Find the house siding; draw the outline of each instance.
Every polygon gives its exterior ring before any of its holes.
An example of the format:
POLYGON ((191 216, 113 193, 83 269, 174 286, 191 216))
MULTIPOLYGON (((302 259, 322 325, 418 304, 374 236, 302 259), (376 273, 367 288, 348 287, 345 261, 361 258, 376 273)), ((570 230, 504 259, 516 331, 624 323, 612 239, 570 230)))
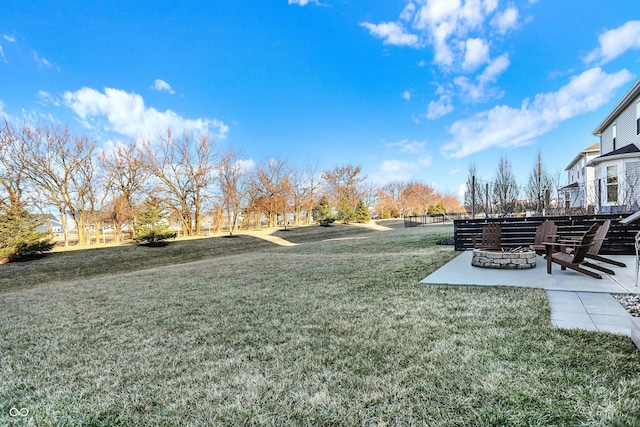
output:
POLYGON ((640 79, 632 87, 596 129, 594 135, 600 135, 600 155, 605 157, 595 159, 596 163, 591 165, 594 170, 594 185, 597 208, 600 213, 634 211, 640 208, 640 153, 627 152, 608 157, 606 155, 616 150, 633 145, 640 150, 640 136, 638 132, 637 121, 640 114, 640 79), (613 184, 608 182, 608 172, 612 166, 617 168, 617 187, 613 184), (607 192, 617 190, 617 199, 607 192), (614 147, 613 141, 614 125, 616 132, 616 142, 614 147))
POLYGON ((601 135, 601 154, 605 154, 614 150, 613 143, 613 125, 616 124, 617 131, 616 144, 615 149, 619 149, 632 143, 640 149, 640 135, 637 134, 637 102, 640 101, 640 94, 622 111, 610 125, 605 128, 601 135))
POLYGON ((599 155, 599 151, 583 151, 571 165, 567 171, 568 185, 578 184, 576 186, 570 187, 564 190, 564 199, 565 207, 570 208, 580 208, 586 212, 593 211, 596 201, 595 197, 594 176, 594 168, 590 167, 586 167, 587 163, 599 155))

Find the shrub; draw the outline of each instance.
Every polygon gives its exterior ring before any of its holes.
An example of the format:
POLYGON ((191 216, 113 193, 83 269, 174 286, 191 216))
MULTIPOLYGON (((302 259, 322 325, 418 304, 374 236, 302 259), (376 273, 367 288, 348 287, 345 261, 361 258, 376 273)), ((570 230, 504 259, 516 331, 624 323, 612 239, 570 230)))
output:
POLYGON ((362 199, 359 199, 355 209, 355 218, 356 222, 362 223, 366 223, 370 221, 370 215, 368 207, 367 207, 362 199))
POLYGON ((320 200, 317 205, 313 208, 312 212, 314 220, 322 226, 328 226, 335 221, 335 217, 334 217, 332 212, 333 210, 326 196, 322 196, 320 200))
POLYGON ((340 200, 340 205, 337 210, 337 219, 341 221, 342 223, 347 224, 352 221, 356 220, 355 210, 346 196, 342 196, 340 200))
POLYGON ((139 242, 146 242, 152 245, 157 244, 162 241, 167 239, 176 237, 176 233, 170 229, 166 219, 165 210, 157 199, 152 199, 146 200, 142 208, 137 214, 136 220, 134 224, 134 231, 133 240, 139 242))
POLYGON ((43 226, 44 220, 35 215, 29 213, 21 206, 12 206, 2 205, 0 208, 0 257, 5 257, 13 260, 50 251, 54 245, 51 234, 45 231, 39 231, 37 228, 43 226))

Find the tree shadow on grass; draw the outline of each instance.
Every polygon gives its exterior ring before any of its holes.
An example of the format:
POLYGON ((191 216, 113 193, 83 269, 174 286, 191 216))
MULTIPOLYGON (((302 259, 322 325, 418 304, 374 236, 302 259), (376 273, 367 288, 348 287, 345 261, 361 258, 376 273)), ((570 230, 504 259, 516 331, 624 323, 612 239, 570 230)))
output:
POLYGON ((25 255, 15 258, 12 259, 8 262, 13 263, 20 263, 34 261, 42 259, 46 257, 48 255, 45 253, 38 253, 40 254, 35 254, 25 255))
POLYGON ((160 241, 158 242, 154 242, 140 243, 139 246, 151 248, 161 248, 169 246, 171 244, 170 242, 160 241))

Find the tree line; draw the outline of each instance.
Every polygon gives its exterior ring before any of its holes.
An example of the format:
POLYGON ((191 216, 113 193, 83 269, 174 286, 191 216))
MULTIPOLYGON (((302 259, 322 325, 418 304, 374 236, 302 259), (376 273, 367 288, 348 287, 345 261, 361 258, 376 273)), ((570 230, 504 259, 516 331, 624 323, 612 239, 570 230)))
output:
POLYGON ((560 173, 557 172, 553 175, 547 171, 543 164, 542 156, 539 151, 528 177, 527 184, 521 188, 514 176, 511 164, 506 155, 500 158, 494 181, 488 182, 483 182, 477 177, 475 163, 470 163, 464 197, 464 206, 467 213, 471 214, 496 215, 502 217, 531 210, 534 214, 557 213, 563 208, 558 198, 560 186, 560 173), (524 194, 524 198, 520 197, 524 194))
POLYGON ((26 211, 55 212, 60 219, 65 247, 70 243, 70 232, 76 233, 79 246, 99 241, 104 227, 114 230, 114 240, 120 241, 128 225, 134 226, 141 217, 149 218, 151 206, 155 213, 165 212, 168 220, 177 225, 182 236, 198 235, 208 229, 215 232, 225 229, 232 233, 241 227, 260 226, 264 223, 268 226, 309 223, 314 220, 313 211, 323 196, 338 220, 345 222, 364 220, 362 207, 376 216, 388 218, 442 211, 460 211, 462 207, 454 196, 440 194, 431 187, 420 183, 392 183, 379 187, 370 182, 360 166, 348 164, 324 170, 312 162, 298 167, 283 159, 270 158, 258 164, 248 164, 240 150, 219 151, 214 138, 197 132, 166 130, 157 138, 138 139, 116 144, 110 149, 99 148, 94 140, 84 134, 73 133, 65 126, 27 122, 15 123, 4 118, 0 130, 0 214, 19 206, 26 211), (70 218, 73 225, 69 226, 65 218, 70 218), (426 202, 414 193, 422 195, 426 202))

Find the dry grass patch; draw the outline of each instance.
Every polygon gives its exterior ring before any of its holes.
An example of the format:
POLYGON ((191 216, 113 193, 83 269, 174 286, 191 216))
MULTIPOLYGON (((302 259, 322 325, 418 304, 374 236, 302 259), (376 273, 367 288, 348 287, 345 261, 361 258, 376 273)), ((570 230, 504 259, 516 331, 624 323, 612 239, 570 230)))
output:
POLYGON ((450 247, 435 246, 435 240, 452 232, 450 226, 342 235, 308 242, 295 247, 254 246, 234 254, 201 255, 200 261, 111 275, 81 275, 79 279, 50 283, 45 287, 0 294, 0 424, 10 424, 10 407, 30 408, 26 425, 564 425, 629 425, 640 416, 640 357, 629 339, 607 334, 557 330, 551 327, 545 292, 532 289, 425 286, 417 282, 455 255, 450 247))

